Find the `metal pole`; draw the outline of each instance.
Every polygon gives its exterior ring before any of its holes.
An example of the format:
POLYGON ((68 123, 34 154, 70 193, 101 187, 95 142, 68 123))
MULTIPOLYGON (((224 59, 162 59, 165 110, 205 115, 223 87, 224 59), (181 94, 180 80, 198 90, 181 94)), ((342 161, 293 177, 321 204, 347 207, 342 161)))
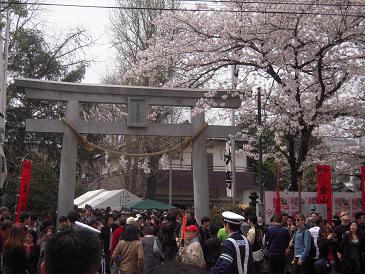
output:
MULTIPOLYGON (((259 140, 259 159, 258 172, 258 176, 260 191, 260 198, 261 204, 264 204, 264 190, 262 176, 262 153, 263 155, 262 148, 262 138, 260 133, 259 140)), ((261 105, 261 89, 259 86, 258 90, 257 103, 258 111, 258 115, 257 117, 258 121, 258 125, 261 126, 262 124, 261 105)))
POLYGON ((169 205, 172 206, 172 157, 170 154, 169 159, 169 205))
MULTIPOLYGON (((231 181, 232 189, 232 205, 234 206, 236 202, 236 193, 237 189, 236 184, 236 174, 235 153, 235 136, 231 136, 230 140, 231 146, 231 162, 232 182, 231 181)), ((235 90, 237 86, 237 82, 238 72, 235 64, 231 66, 232 86, 232 90, 235 90)), ((233 108, 231 111, 231 125, 235 127, 235 111, 233 108)))

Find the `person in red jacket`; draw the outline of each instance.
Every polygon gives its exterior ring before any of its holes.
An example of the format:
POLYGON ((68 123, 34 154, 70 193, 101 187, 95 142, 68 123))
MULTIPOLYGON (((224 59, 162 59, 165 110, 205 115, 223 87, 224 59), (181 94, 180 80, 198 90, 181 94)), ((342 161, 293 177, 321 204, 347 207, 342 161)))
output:
MULTIPOLYGON (((112 237, 112 245, 110 251, 110 257, 111 257, 117 245, 124 230, 124 228, 126 224, 126 219, 125 217, 121 217, 119 220, 119 225, 114 231, 112 237)), ((111 274, 116 274, 118 273, 119 269, 118 265, 113 262, 112 263, 111 270, 111 274)))

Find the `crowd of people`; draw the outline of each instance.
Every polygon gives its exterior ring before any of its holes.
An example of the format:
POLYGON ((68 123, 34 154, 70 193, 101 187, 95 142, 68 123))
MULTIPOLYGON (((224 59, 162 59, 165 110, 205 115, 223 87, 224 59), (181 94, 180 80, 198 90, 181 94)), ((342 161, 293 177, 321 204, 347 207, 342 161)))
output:
POLYGON ((341 212, 338 216, 334 216, 331 223, 324 220, 316 211, 307 216, 298 213, 294 218, 285 213, 272 216, 269 224, 263 225, 262 219, 250 214, 245 216, 227 211, 222 213, 222 222, 220 227, 213 226, 208 216, 202 218, 198 223, 192 210, 174 210, 163 212, 145 210, 137 212, 113 211, 109 208, 103 209, 92 209, 89 205, 82 209, 76 208, 66 216, 62 216, 56 221, 46 214, 40 216, 26 212, 21 213, 18 224, 14 222, 14 218, 9 209, 3 206, 0 210, 1 228, 0 232, 1 274, 58 274, 73 273, 81 274, 106 273, 116 274, 167 273, 256 274, 297 274, 330 273, 356 274, 365 273, 365 215, 360 212, 356 214, 356 220, 351 220, 348 212, 341 212))

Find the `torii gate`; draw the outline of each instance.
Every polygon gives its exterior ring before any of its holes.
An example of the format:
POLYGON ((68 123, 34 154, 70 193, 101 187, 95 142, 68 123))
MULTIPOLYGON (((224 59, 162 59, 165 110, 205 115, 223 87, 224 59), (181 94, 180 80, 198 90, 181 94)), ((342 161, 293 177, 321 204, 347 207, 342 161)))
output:
MULTIPOLYGON (((97 85, 37 80, 33 79, 15 79, 15 83, 18 88, 25 88, 26 97, 32 99, 56 101, 66 101, 66 107, 65 118, 69 121, 83 134, 129 135, 142 136, 166 136, 189 137, 194 135, 199 129, 205 125, 205 117, 204 112, 191 117, 191 124, 147 124, 148 105, 189 107, 194 108, 199 99, 204 98, 208 90, 188 89, 179 89, 148 87, 97 85), (124 104, 128 105, 127 123, 115 121, 86 121, 80 119, 80 102, 95 103, 124 104)), ((58 216, 66 215, 73 207, 76 179, 76 170, 78 143, 78 139, 70 127, 64 124, 62 120, 32 119, 26 119, 26 132, 63 133, 58 200, 58 216)), ((210 126, 194 140, 192 146, 192 154, 194 201, 195 214, 198 221, 204 216, 209 216, 209 191, 206 142, 206 138, 225 138, 237 132, 237 128, 229 126, 210 126)), ((215 107, 237 108, 241 105, 238 97, 222 100, 222 96, 227 92, 221 91, 211 98, 217 103, 215 107)))

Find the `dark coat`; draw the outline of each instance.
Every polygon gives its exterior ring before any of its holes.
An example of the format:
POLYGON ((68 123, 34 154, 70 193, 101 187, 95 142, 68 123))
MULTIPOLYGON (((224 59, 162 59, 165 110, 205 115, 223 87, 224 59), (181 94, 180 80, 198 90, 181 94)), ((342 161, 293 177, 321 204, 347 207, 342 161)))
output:
MULTIPOLYGON (((222 249, 221 254, 215 266, 210 269, 210 274, 238 274, 237 259, 236 251, 234 245, 228 240, 224 240, 222 245, 222 249)), ((229 237, 234 239, 238 245, 240 250, 242 267, 242 269, 244 264, 245 258, 245 245, 242 239, 242 235, 237 232, 230 234, 229 237)), ((248 261, 247 274, 254 274, 254 266, 252 254, 252 248, 248 241, 249 247, 249 257, 248 261)))

